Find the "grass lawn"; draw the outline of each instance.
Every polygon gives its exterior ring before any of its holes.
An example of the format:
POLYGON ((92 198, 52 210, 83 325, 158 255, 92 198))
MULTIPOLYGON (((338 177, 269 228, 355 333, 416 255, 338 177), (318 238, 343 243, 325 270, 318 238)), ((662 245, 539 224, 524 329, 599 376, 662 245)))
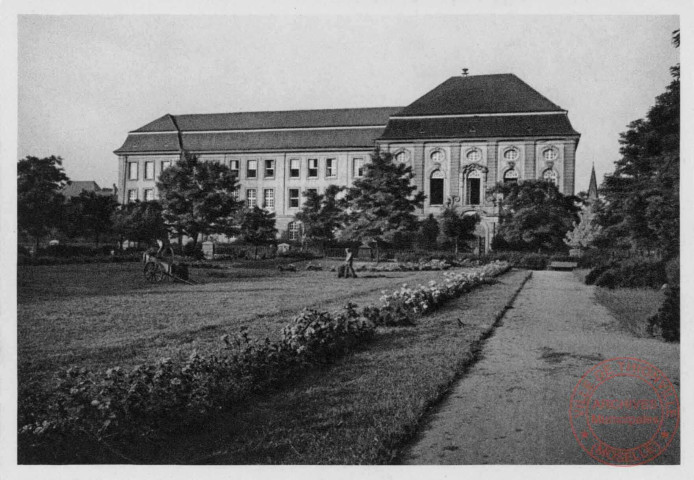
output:
POLYGON ((514 271, 501 277, 496 284, 483 286, 450 303, 436 313, 421 318, 415 327, 379 329, 376 339, 360 350, 320 369, 316 369, 297 379, 289 379, 281 388, 253 399, 236 410, 224 414, 200 427, 200 431, 166 439, 156 451, 131 450, 126 452, 137 463, 212 464, 374 464, 395 463, 402 448, 412 439, 429 408, 443 397, 450 386, 476 358, 482 342, 529 274, 524 271, 514 271))
MULTIPOLYGON (((646 288, 625 288, 609 289, 601 287, 595 287, 595 297, 598 302, 607 308, 618 321, 621 327, 639 337, 650 337, 647 331, 648 318, 657 313, 665 298, 664 291, 646 288)), ((588 270, 576 271, 577 276, 583 281, 588 270)))
POLYGON ((145 282, 140 263, 49 266, 18 266, 18 342, 20 387, 45 385, 52 373, 72 365, 96 367, 129 366, 162 358, 188 356, 193 349, 204 351, 217 343, 223 333, 235 333, 242 327, 247 327, 251 336, 275 338, 293 315, 305 307, 329 310, 340 308, 350 300, 361 306, 377 303, 382 290, 393 290, 403 283, 418 284, 441 278, 443 272, 399 272, 379 274, 362 273, 359 279, 339 279, 330 271, 279 273, 275 261, 236 263, 226 270, 191 269, 191 278, 201 283, 193 286, 166 282, 154 285, 145 282))

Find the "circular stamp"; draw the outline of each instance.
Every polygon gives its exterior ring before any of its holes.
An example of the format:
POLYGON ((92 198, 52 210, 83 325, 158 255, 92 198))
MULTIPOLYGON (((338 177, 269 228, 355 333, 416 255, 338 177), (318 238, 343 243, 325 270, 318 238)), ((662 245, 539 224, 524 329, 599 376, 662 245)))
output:
POLYGON ((606 360, 589 369, 573 389, 570 402, 569 417, 574 436, 583 450, 594 459, 604 464, 616 466, 633 466, 651 462, 668 448, 676 434, 679 423, 679 403, 677 393, 672 383, 663 372, 648 362, 637 358, 621 357, 606 360))

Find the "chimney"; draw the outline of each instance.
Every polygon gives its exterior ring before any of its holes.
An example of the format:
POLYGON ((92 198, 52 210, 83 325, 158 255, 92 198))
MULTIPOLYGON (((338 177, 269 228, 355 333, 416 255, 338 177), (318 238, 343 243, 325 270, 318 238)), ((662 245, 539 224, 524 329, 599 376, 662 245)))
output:
POLYGON ((467 77, 468 75, 468 68, 463 68, 462 71, 462 76, 467 77))

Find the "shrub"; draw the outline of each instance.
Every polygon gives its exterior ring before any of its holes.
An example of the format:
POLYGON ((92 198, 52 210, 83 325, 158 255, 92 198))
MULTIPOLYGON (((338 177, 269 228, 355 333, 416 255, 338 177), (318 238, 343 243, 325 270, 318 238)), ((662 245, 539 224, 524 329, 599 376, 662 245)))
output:
POLYGON ((672 342, 680 341, 680 287, 678 285, 668 287, 663 305, 660 308, 657 314, 649 318, 649 332, 653 335, 660 334, 664 340, 672 342))
POLYGON ((673 259, 672 259, 665 264, 665 270, 666 274, 667 282, 669 286, 675 286, 679 287, 680 283, 680 260, 679 256, 673 259))
POLYGON ((606 271, 610 269, 615 264, 611 263, 599 265, 591 269, 589 273, 586 276, 584 280, 587 285, 591 285, 595 284, 596 280, 606 271))
POLYGON ((611 288, 633 288, 640 287, 659 288, 667 282, 667 278, 665 268, 665 262, 657 260, 646 260, 639 258, 635 259, 630 259, 619 262, 614 261, 594 268, 585 278, 586 285, 594 282, 596 286, 611 288))
POLYGON ((527 254, 522 257, 516 262, 515 266, 521 268, 525 268, 533 270, 542 270, 546 269, 549 263, 549 256, 542 254, 527 254))

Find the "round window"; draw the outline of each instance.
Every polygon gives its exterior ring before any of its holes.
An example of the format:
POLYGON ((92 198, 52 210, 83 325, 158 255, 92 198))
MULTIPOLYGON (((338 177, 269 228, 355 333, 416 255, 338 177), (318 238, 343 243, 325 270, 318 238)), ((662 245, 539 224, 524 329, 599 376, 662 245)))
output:
POLYGON ((518 149, 514 148, 510 148, 504 152, 504 158, 509 161, 516 161, 519 157, 519 153, 518 149))
POLYGON ((441 163, 444 159, 444 155, 442 151, 438 150, 437 150, 432 153, 430 157, 433 162, 441 163))
POLYGON ((549 148, 545 150, 544 149, 543 155, 544 159, 548 161, 553 161, 557 159, 558 155, 557 150, 553 148, 549 148))
POLYGON ((481 153, 478 149, 473 149, 468 152, 466 156, 469 161, 474 162, 476 163, 481 161, 481 153))

